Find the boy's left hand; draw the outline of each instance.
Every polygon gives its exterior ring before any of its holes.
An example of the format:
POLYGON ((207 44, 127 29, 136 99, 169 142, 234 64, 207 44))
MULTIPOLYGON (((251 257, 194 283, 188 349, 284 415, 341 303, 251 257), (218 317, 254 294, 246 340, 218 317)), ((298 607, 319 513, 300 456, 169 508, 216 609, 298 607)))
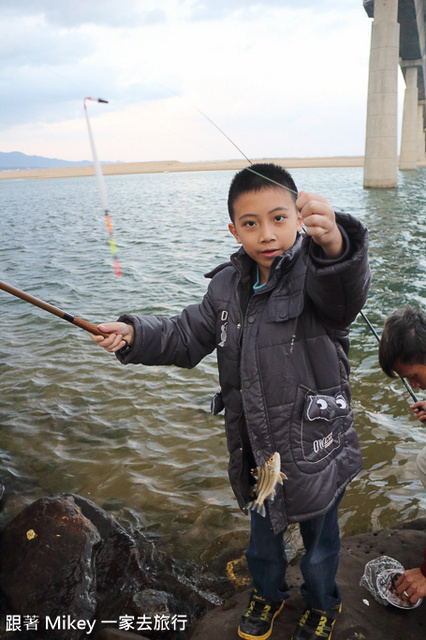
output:
POLYGON ((307 234, 311 236, 316 243, 320 245, 328 258, 338 258, 342 255, 343 249, 343 239, 339 229, 336 223, 334 210, 325 198, 316 194, 301 191, 298 195, 296 205, 300 212, 307 234))

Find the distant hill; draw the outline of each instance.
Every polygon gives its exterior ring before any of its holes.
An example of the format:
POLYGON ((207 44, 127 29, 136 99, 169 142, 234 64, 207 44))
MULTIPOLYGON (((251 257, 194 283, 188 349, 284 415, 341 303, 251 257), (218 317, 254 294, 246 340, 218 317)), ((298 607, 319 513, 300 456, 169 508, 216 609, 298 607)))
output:
MULTIPOLYGON (((16 152, 0 152, 0 171, 11 170, 47 169, 52 168, 58 168, 78 166, 84 166, 91 165, 92 161, 68 161, 59 159, 42 157, 34 155, 30 156, 20 152, 14 151, 16 152)), ((109 162, 102 164, 111 164, 109 162)))

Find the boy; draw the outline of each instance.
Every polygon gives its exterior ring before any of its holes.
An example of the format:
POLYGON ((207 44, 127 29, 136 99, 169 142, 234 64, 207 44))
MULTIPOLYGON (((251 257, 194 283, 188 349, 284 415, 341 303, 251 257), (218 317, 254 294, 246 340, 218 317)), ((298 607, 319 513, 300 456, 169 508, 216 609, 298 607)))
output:
POLYGON ((370 276, 367 258, 367 230, 348 214, 335 214, 327 200, 314 194, 298 193, 290 173, 275 164, 254 164, 235 175, 228 194, 229 230, 242 247, 230 260, 207 275, 212 279, 201 304, 189 306, 174 318, 122 316, 118 322, 100 325, 109 338, 92 336, 106 351, 115 352, 122 363, 165 364, 192 367, 216 347, 221 388, 212 405, 215 414, 225 408, 230 483, 242 510, 246 512, 253 497, 251 469, 262 466, 277 450, 281 457, 281 468, 288 478, 278 489, 274 500, 266 500, 266 517, 251 511, 251 536, 246 555, 254 588, 237 633, 248 640, 270 637, 274 619, 291 593, 285 579, 287 565, 283 535, 289 523, 299 521, 306 552, 301 564, 304 581, 301 589, 308 606, 293 636, 294 640, 328 638, 341 607, 339 590, 335 582, 340 544, 336 508, 349 481, 359 472, 362 462, 350 408, 348 349, 349 326, 365 302, 370 276))
MULTIPOLYGON (((392 314, 385 323, 379 346, 379 364, 387 376, 394 378, 398 375, 406 379, 413 388, 426 389, 426 315, 418 309, 409 306, 392 314)), ((396 584, 397 591, 402 598, 409 600, 413 605, 422 597, 426 597, 426 546, 424 552, 424 561, 421 567, 405 571, 396 584)), ((426 448, 425 446, 417 458, 417 468, 422 482, 426 489, 426 448)), ((411 406, 421 422, 426 422, 426 401, 418 401, 411 406)))

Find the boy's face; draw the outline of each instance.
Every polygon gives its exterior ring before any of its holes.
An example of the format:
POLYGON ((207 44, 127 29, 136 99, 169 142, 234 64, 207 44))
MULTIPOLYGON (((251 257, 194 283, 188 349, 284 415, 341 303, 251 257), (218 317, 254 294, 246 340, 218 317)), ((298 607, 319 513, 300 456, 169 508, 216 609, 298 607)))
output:
POLYGON ((412 388, 419 388, 425 391, 426 387, 426 364, 412 364, 404 363, 397 359, 393 367, 395 372, 400 376, 406 379, 412 388))
POLYGON ((297 232, 302 230, 302 220, 291 195, 284 187, 263 188, 259 191, 252 191, 241 194, 234 202, 234 223, 229 223, 229 229, 236 239, 238 243, 242 244, 247 254, 258 264, 260 275, 259 284, 263 284, 267 281, 273 259, 292 247, 296 239, 297 232))

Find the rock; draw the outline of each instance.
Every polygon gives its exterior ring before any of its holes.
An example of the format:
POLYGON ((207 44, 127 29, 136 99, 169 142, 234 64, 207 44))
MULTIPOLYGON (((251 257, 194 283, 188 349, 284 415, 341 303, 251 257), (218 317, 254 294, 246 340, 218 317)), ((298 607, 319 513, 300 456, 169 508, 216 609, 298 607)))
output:
MULTIPOLYGON (((90 501, 76 495, 60 495, 38 500, 25 509, 2 531, 0 543, 0 587, 7 600, 1 613, 24 617, 32 614, 40 619, 39 631, 25 630, 19 633, 4 628, 5 615, 0 616, 0 638, 16 637, 20 640, 78 640, 89 637, 98 640, 158 640, 235 640, 240 616, 248 601, 249 589, 245 587, 244 558, 230 559, 229 553, 241 554, 230 537, 219 541, 205 552, 209 567, 219 574, 227 568, 228 595, 234 587, 236 591, 222 606, 212 606, 212 593, 205 592, 201 574, 188 571, 183 575, 181 568, 163 554, 156 554, 150 542, 146 547, 143 537, 137 543, 111 516, 90 501), (46 629, 46 617, 55 622, 55 627, 46 629), (134 619, 134 624, 121 625, 122 618, 134 619), (79 621, 87 626, 74 627, 72 621, 79 621), (208 609, 208 613, 194 623, 208 609)), ((421 640, 425 637, 426 601, 418 608, 407 611, 381 605, 359 583, 367 561, 382 555, 392 556, 409 569, 420 565, 426 540, 426 518, 396 528, 343 539, 338 579, 342 592, 343 612, 333 633, 333 640, 389 640, 421 640)), ((299 591, 301 580, 298 562, 290 562, 287 578, 293 592, 276 622, 271 639, 290 639, 304 608, 304 603, 299 591)))
MULTIPOLYGON (((70 614, 80 620, 93 620, 96 608, 94 567, 93 562, 96 547, 101 540, 98 530, 81 512, 71 497, 60 499, 44 498, 30 505, 13 520, 2 533, 0 552, 0 584, 13 612, 22 616, 31 615, 38 616, 45 621, 48 615, 52 621, 63 614, 70 614)), ((63 639, 63 633, 59 630, 49 630, 44 637, 63 639)), ((71 629, 68 636, 69 640, 81 638, 81 631, 71 629)))
POLYGON ((152 585, 144 569, 140 552, 134 540, 130 537, 122 526, 110 515, 100 508, 94 503, 80 496, 72 495, 72 498, 83 514, 96 528, 99 533, 101 541, 96 552, 95 564, 96 572, 96 612, 97 620, 110 619, 122 615, 124 611, 129 615, 137 615, 132 597, 152 585))
MULTIPOLYGON (((54 640, 79 640, 87 635, 87 630, 98 632, 105 626, 105 632, 120 631, 109 627, 113 624, 117 628, 123 615, 130 620, 128 629, 139 638, 143 635, 132 632, 138 628, 138 619, 149 620, 147 627, 158 617, 170 620, 177 605, 174 596, 155 586, 144 569, 144 562, 136 543, 112 517, 89 500, 73 495, 59 495, 38 500, 27 507, 3 530, 0 543, 0 586, 6 601, 4 614, 20 616, 21 620, 29 615, 38 617, 37 629, 25 626, 21 628, 20 640, 37 637, 54 640)), ((154 622, 151 637, 165 639, 179 635, 167 629, 166 623, 156 632, 154 622)))
POLYGON ((134 595, 133 598, 133 602, 140 615, 146 614, 147 611, 151 615, 161 615, 170 616, 169 599, 169 595, 168 593, 152 589, 146 589, 141 592, 134 595))
POLYGON ((151 640, 145 636, 143 636, 130 632, 113 629, 103 629, 96 634, 94 640, 151 640))
MULTIPOLYGON (((343 610, 333 632, 333 640, 369 640, 375 639, 410 640, 424 640, 426 629, 426 598, 418 608, 406 611, 379 604, 367 590, 359 585, 366 563, 374 558, 383 555, 387 555, 399 560, 406 569, 420 566, 423 558, 423 550, 426 545, 426 517, 411 523, 407 523, 399 527, 374 533, 362 534, 342 540, 341 556, 338 574, 338 581, 342 594, 343 610)), ((194 626, 189 640, 217 640, 219 628, 221 640, 235 640, 241 613, 247 605, 250 589, 246 589, 236 595, 223 606, 217 607, 208 613, 194 626)), ((276 619, 270 640, 282 640, 291 638, 304 609, 304 601, 298 590, 302 581, 299 569, 299 562, 289 565, 287 580, 292 589, 292 593, 282 612, 276 619)))

